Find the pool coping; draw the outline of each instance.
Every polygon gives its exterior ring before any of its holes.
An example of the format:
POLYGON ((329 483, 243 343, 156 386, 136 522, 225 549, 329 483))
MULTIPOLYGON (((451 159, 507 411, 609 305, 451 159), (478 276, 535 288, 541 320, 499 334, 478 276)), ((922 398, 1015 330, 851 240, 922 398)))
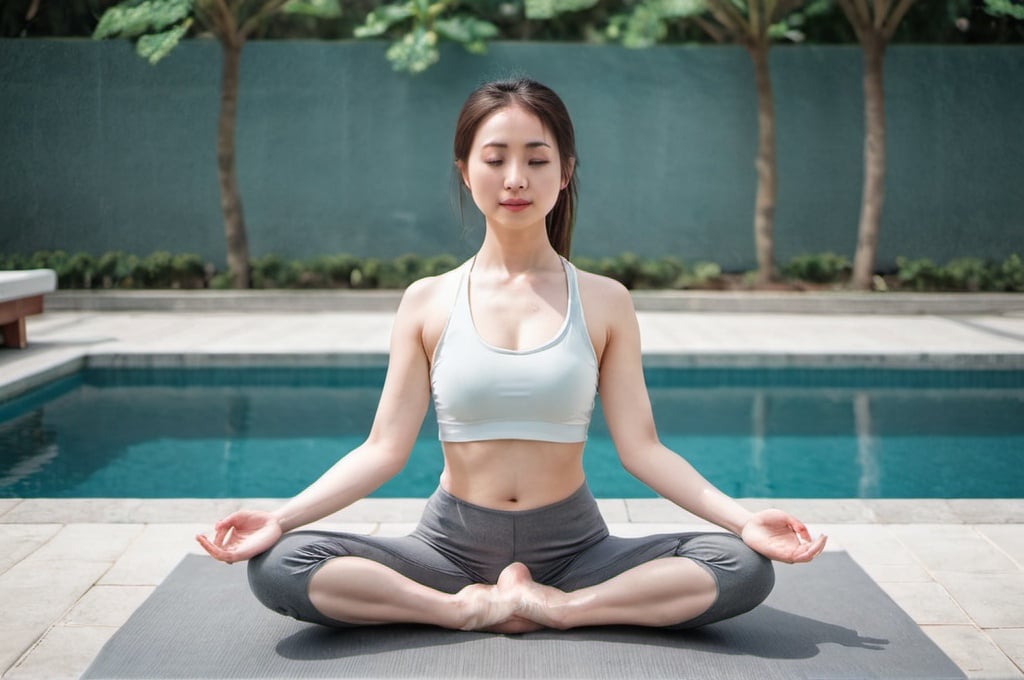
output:
MULTIPOLYGON (((13 366, 0 381, 0 404, 46 384, 90 368, 159 368, 163 369, 228 368, 381 368, 387 366, 388 354, 384 352, 155 352, 96 351, 83 350, 57 353, 50 357, 41 357, 27 366, 13 366)), ((1024 370, 1024 353, 876 353, 831 353, 725 352, 721 353, 693 352, 685 354, 658 352, 645 352, 642 363, 648 368, 780 368, 835 369, 850 368, 945 370, 1024 370)))
MULTIPOLYGON (((926 499, 792 498, 738 498, 741 504, 752 511, 782 507, 808 524, 900 525, 904 524, 987 525, 1024 523, 1024 499, 1002 498, 926 499)), ((174 498, 156 499, 134 498, 0 498, 0 524, 167 524, 204 523, 243 508, 269 511, 280 507, 287 498, 174 498)), ((601 513, 610 524, 690 524, 701 521, 667 500, 660 498, 599 498, 601 513)), ((365 498, 320 521, 333 524, 354 524, 377 523, 416 524, 427 501, 423 498, 365 498)))
MULTIPOLYGON (((1024 293, 946 292, 864 292, 845 290, 785 291, 638 290, 630 290, 637 311, 752 313, 950 315, 1005 314, 1024 313, 1024 293)), ((348 289, 301 289, 219 290, 200 289, 196 290, 59 290, 46 296, 49 311, 100 312, 148 311, 202 311, 339 312, 395 311, 404 291, 395 289, 352 290, 348 289)))

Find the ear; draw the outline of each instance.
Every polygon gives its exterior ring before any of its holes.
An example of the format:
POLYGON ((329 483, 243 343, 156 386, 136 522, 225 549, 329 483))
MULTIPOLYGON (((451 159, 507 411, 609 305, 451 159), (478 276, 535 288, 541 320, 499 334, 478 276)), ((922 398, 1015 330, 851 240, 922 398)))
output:
POLYGON ((571 180, 575 169, 575 157, 568 157, 567 170, 563 176, 562 180, 561 189, 565 189, 571 180))
POLYGON ((455 163, 461 176, 462 182, 466 189, 471 191, 471 188, 465 163, 460 160, 456 160, 455 163))

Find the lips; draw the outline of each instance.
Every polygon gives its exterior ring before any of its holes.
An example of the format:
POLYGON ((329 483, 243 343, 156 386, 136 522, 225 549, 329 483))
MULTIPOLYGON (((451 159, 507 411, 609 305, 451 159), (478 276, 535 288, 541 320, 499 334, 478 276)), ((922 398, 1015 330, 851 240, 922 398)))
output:
POLYGON ((505 208, 512 211, 520 211, 532 204, 528 201, 523 199, 509 199, 500 202, 500 205, 505 208))

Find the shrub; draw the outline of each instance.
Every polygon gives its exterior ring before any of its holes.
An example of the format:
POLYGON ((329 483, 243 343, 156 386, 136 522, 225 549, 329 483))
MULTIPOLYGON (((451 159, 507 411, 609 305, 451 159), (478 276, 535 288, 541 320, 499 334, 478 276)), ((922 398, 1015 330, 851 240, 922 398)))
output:
POLYGON ((1000 290, 1009 291, 1024 292, 1024 265, 1021 258, 1017 253, 1012 254, 1000 265, 998 273, 998 284, 1000 290))
POLYGON ((945 278, 941 269, 931 260, 927 258, 912 260, 902 257, 897 257, 898 279, 900 286, 919 291, 930 290, 945 290, 945 278))
POLYGON ((851 271, 850 261, 846 257, 830 252, 817 254, 805 254, 799 255, 790 260, 783 268, 783 273, 786 277, 819 284, 837 283, 847 279, 851 271))
POLYGON ((288 288, 295 287, 300 278, 302 265, 299 261, 289 260, 275 254, 270 254, 251 260, 251 275, 253 288, 265 289, 270 288, 288 288))

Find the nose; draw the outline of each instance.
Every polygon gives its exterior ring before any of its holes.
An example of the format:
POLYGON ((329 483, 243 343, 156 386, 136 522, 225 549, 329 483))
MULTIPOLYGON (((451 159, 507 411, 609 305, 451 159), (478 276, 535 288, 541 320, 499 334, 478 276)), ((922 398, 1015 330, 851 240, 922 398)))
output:
POLYGON ((506 175, 504 184, 506 190, 522 190, 526 188, 526 179, 525 175, 517 164, 511 163, 508 166, 508 172, 506 175))

